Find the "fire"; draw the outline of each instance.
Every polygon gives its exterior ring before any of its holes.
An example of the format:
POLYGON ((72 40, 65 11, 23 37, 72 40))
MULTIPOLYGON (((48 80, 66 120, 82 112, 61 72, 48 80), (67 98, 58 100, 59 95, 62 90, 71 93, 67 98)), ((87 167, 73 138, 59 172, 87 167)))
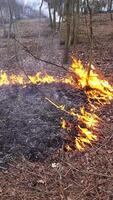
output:
MULTIPOLYGON (((105 78, 97 71, 93 65, 91 65, 91 69, 89 78, 88 79, 88 86, 87 83, 87 68, 84 67, 80 60, 78 62, 74 57, 73 62, 71 68, 72 72, 76 75, 78 83, 78 87, 80 88, 84 88, 86 90, 86 94, 88 98, 88 99, 90 103, 92 99, 93 100, 99 105, 101 105, 105 104, 110 103, 110 102, 113 98, 113 86, 111 86, 105 78)), ((72 84, 73 86, 73 83, 72 84)))
POLYGON ((9 83, 7 75, 5 72, 1 71, 0 78, 0 86, 5 85, 9 85, 9 83))
MULTIPOLYGON (((75 134, 75 147, 80 151, 82 151, 86 149, 87 147, 92 145, 92 143, 98 140, 98 128, 100 120, 100 119, 96 114, 92 113, 86 112, 84 107, 80 109, 80 114, 77 114, 71 111, 69 112, 70 114, 71 115, 75 117, 76 115, 77 124, 76 122, 76 127, 74 126, 69 122, 63 119, 61 121, 61 127, 66 130, 69 131, 73 130, 74 128, 75 134), (77 136, 76 138, 76 129, 78 133, 77 136)), ((66 150, 72 150, 71 147, 69 149, 69 145, 67 145, 68 149, 66 150)))
POLYGON ((99 118, 96 114, 92 113, 86 112, 84 107, 83 107, 80 109, 81 113, 82 114, 77 114, 78 120, 85 124, 87 128, 92 128, 93 127, 94 128, 98 123, 99 118))
POLYGON ((47 74, 43 74, 40 72, 36 73, 36 75, 32 76, 28 75, 27 80, 26 80, 25 76, 21 75, 18 75, 12 74, 8 76, 6 73, 7 72, 1 71, 0 74, 0 86, 7 85, 24 85, 32 83, 33 84, 43 84, 48 83, 48 84, 56 82, 58 82, 57 79, 56 79, 52 76, 47 74))
POLYGON ((78 150, 82 151, 86 148, 87 148, 88 145, 92 145, 92 142, 94 142, 98 140, 98 128, 100 119, 96 114, 92 113, 86 112, 84 107, 80 109, 81 113, 77 115, 78 117, 78 136, 75 140, 76 145, 77 149, 80 149, 78 150))
MULTIPOLYGON (((75 109, 73 108, 68 111, 65 107, 64 105, 58 105, 51 100, 47 98, 46 98, 48 101, 58 109, 62 111, 63 111, 71 116, 73 116, 75 120, 75 124, 66 120, 63 118, 61 118, 60 125, 61 123, 61 128, 66 130, 68 132, 73 131, 75 132, 74 147, 75 148, 76 148, 80 151, 84 151, 87 147, 92 146, 92 143, 96 142, 98 139, 98 132, 99 122, 101 121, 99 117, 94 113, 87 112, 85 109, 85 107, 81 107, 80 112, 80 114, 76 113, 75 109), (76 129, 77 131, 77 137, 76 134, 76 129)), ((66 144, 65 148, 69 151, 72 151, 73 149, 71 146, 66 144)))
MULTIPOLYGON (((70 71, 74 74, 72 75, 68 74, 67 77, 67 84, 74 86, 72 87, 77 87, 81 89, 84 89, 85 94, 86 93, 89 104, 90 112, 86 111, 86 107, 81 107, 80 110, 80 114, 77 113, 74 108, 70 109, 70 111, 65 110, 67 109, 62 109, 60 108, 64 106, 56 106, 58 105, 52 102, 53 105, 58 108, 72 116, 77 120, 76 126, 71 123, 68 121, 62 118, 61 123, 61 127, 67 131, 68 132, 74 129, 77 130, 78 133, 74 140, 74 145, 79 151, 83 151, 97 141, 99 136, 98 131, 99 125, 101 120, 100 119, 95 113, 100 107, 111 102, 112 99, 113 101, 113 86, 109 84, 107 80, 102 76, 100 72, 97 71, 95 67, 91 64, 91 70, 89 76, 90 77, 86 77, 88 76, 87 70, 81 62, 79 59, 79 61, 74 58, 70 71)), ((69 151, 73 150, 69 144, 68 144, 64 147, 69 151)))
POLYGON ((47 100, 54 106, 67 114, 73 117, 74 121, 75 122, 72 122, 68 121, 63 118, 61 120, 61 128, 68 132, 74 131, 75 132, 75 136, 72 142, 73 143, 72 145, 68 144, 66 144, 65 148, 69 151, 73 151, 73 146, 79 150, 79 151, 83 151, 89 147, 98 140, 99 135, 98 133, 99 125, 101 120, 100 119, 95 112, 102 106, 106 104, 109 104, 113 98, 113 86, 109 84, 109 83, 93 65, 91 65, 91 68, 90 73, 88 78, 87 66, 85 68, 81 61, 76 59, 77 58, 73 58, 73 61, 68 74, 64 77, 55 77, 46 73, 39 72, 34 75, 28 75, 27 78, 23 75, 14 75, 16 74, 7 75, 6 72, 2 71, 0 73, 0 86, 14 85, 18 85, 25 86, 29 84, 39 85, 42 84, 60 83, 64 83, 71 86, 75 88, 83 89, 86 95, 87 95, 88 103, 89 101, 87 108, 82 106, 79 112, 73 108, 69 110, 67 110, 65 105, 59 105, 55 103, 51 100, 47 98, 45 99, 47 100))
MULTIPOLYGON (((100 120, 100 119, 94 112, 94 111, 99 109, 99 107, 109 103, 113 100, 113 88, 103 76, 97 71, 93 65, 91 65, 91 68, 90 73, 88 78, 87 68, 84 67, 80 60, 73 58, 73 62, 70 70, 74 73, 77 83, 78 88, 83 89, 84 89, 85 92, 87 96, 88 101, 89 101, 90 108, 90 112, 85 111, 85 107, 81 107, 80 112, 80 114, 76 114, 75 112, 71 110, 69 114, 77 117, 78 124, 77 122, 78 137, 75 137, 75 144, 76 148, 80 151, 84 151, 87 147, 92 145, 92 143, 98 140, 98 128, 100 120), (88 83, 87 81, 88 79, 88 83)), ((65 124, 63 121, 62 128, 67 128, 63 126, 65 124)), ((73 82, 69 84, 73 86, 73 82)), ((69 146, 66 150, 70 150, 69 146)))
POLYGON ((73 124, 71 124, 71 123, 67 121, 62 118, 61 119, 61 123, 60 121, 61 125, 62 128, 68 130, 66 131, 71 131, 73 124))
POLYGON ((0 74, 0 86, 11 85, 9 84, 13 85, 17 84, 22 85, 26 84, 25 83, 23 76, 19 75, 15 75, 13 74, 9 76, 6 74, 6 72, 1 71, 0 74))
MULTIPOLYGON (((98 109, 99 109, 100 106, 110 103, 113 98, 113 88, 103 76, 98 72, 97 71, 93 65, 91 65, 91 69, 89 77, 86 76, 88 75, 87 71, 87 68, 84 67, 80 60, 73 58, 73 62, 70 70, 74 73, 77 83, 78 88, 83 89, 84 89, 85 92, 87 96, 87 98, 89 102, 90 108, 90 112, 87 112, 84 107, 81 107, 80 112, 80 114, 76 114, 73 110, 70 111, 70 115, 76 116, 77 118, 78 123, 77 124, 78 135, 79 136, 75 137, 75 144, 76 148, 80 151, 84 151, 87 147, 92 145, 92 143, 98 140, 98 128, 100 120, 100 118, 93 112, 98 109), (88 78, 88 82, 87 83, 87 78, 88 78)), ((66 123, 62 123, 62 128, 67 128, 63 126, 66 123)), ((73 86, 73 82, 69 84, 73 86)), ((66 150, 70 150, 69 146, 66 150)))
POLYGON ((43 72, 38 72, 34 75, 28 75, 26 80, 25 74, 24 76, 23 74, 21 75, 14 75, 16 74, 6 75, 8 74, 4 71, 1 71, 0 74, 0 86, 11 85, 27 85, 33 83, 31 84, 37 85, 44 84, 59 83, 63 83, 71 85, 72 85, 72 82, 74 86, 74 81, 72 77, 71 76, 67 76, 62 78, 61 77, 59 78, 49 75, 45 72, 41 73, 43 72))
POLYGON ((12 74, 9 79, 9 83, 10 82, 14 85, 15 84, 24 85, 25 82, 23 77, 19 75, 15 76, 17 75, 12 74))
POLYGON ((48 84, 52 83, 57 82, 57 78, 56 80, 53 76, 47 74, 43 75, 41 72, 37 72, 39 73, 35 73, 37 74, 33 76, 28 76, 32 83, 35 84, 43 84, 48 83, 48 84))

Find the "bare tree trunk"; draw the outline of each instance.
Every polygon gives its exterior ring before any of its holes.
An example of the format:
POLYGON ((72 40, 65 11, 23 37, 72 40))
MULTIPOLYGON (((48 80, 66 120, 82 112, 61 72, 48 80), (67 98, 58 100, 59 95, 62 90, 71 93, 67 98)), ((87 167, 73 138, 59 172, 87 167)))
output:
POLYGON ((79 8, 80 10, 79 0, 76 0, 77 5, 76 3, 76 9, 75 22, 74 36, 74 47, 78 41, 78 37, 79 27, 79 21, 80 21, 79 17, 80 13, 79 8))
POLYGON ((48 3, 49 16, 51 29, 53 29, 53 24, 51 12, 51 1, 49 0, 48 3))
POLYGON ((58 30, 60 30, 61 21, 62 17, 62 2, 63 1, 59 0, 59 19, 58 26, 58 30))
POLYGON ((110 16, 111 22, 113 20, 112 11, 112 6, 113 0, 110 0, 109 5, 110 16))
POLYGON ((8 4, 9 11, 10 15, 9 22, 9 29, 8 38, 12 37, 11 36, 12 29, 13 19, 11 7, 10 2, 11 1, 7 0, 8 4))
POLYGON ((86 82, 88 86, 89 84, 89 82, 88 84, 91 70, 92 59, 92 55, 93 41, 93 31, 92 18, 92 9, 89 4, 89 0, 87 0, 87 7, 89 12, 90 18, 90 38, 89 36, 90 42, 90 51, 89 62, 87 74, 87 79, 86 82))
POLYGON ((76 17, 75 10, 75 6, 76 0, 73 0, 72 5, 72 41, 71 41, 73 45, 75 38, 75 25, 76 17))
POLYGON ((66 19, 66 33, 67 31, 65 44, 64 57, 63 62, 66 63, 68 62, 69 46, 70 34, 70 20, 71 22, 70 17, 70 1, 68 0, 65 1, 65 5, 66 19))
POLYGON ((56 0, 54 0, 54 4, 53 7, 54 7, 53 10, 54 8, 53 13, 53 27, 55 31, 56 29, 56 0))
POLYGON ((2 10, 1 6, 0 8, 0 11, 2 23, 3 29, 3 37, 7 38, 6 37, 8 36, 7 33, 4 20, 2 10))
POLYGON ((87 7, 89 12, 90 20, 90 36, 91 42, 93 39, 93 31, 92 18, 92 9, 89 4, 89 0, 87 0, 87 7))
POLYGON ((41 11, 43 4, 44 0, 42 0, 42 1, 39 8, 40 17, 41 19, 41 11))

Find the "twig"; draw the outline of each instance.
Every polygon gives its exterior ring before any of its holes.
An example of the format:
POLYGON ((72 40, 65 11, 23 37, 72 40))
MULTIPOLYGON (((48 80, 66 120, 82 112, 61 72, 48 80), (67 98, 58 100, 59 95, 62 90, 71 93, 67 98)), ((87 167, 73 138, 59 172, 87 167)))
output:
POLYGON ((113 178, 113 175, 110 175, 112 176, 102 173, 104 174, 100 173, 92 172, 84 170, 86 171, 83 170, 80 170, 76 168, 72 165, 67 162, 64 163, 66 164, 72 169, 75 171, 76 171, 83 174, 92 175, 99 176, 100 177, 113 178))
POLYGON ((77 200, 81 199, 82 195, 84 195, 86 193, 92 191, 90 190, 95 190, 93 189, 97 187, 95 186, 94 186, 90 188, 90 185, 83 190, 82 191, 76 198, 76 200, 77 200))
POLYGON ((15 38, 14 39, 15 41, 22 46, 25 51, 29 54, 36 60, 42 61, 42 62, 56 66, 56 67, 64 69, 66 71, 70 72, 69 69, 65 68, 63 65, 59 65, 55 63, 48 61, 44 59, 42 59, 33 54, 29 49, 18 40, 15 38))
POLYGON ((106 139, 104 140, 102 145, 100 147, 96 148, 95 152, 99 151, 99 150, 103 148, 101 147, 104 147, 108 142, 109 144, 109 140, 110 142, 113 137, 113 135, 111 135, 106 139))

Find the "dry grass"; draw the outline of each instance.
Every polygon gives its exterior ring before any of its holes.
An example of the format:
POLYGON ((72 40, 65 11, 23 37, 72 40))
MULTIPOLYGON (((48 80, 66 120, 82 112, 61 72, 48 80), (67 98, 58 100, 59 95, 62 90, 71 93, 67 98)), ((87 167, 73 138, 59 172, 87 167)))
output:
POLYGON ((8 170, 1 172, 1 178, 0 182, 1 182, 0 190, 1 196, 1 200, 8 200, 17 199, 28 200, 33 199, 33 200, 37 199, 54 200, 52 199, 58 200, 62 199, 71 200, 77 200, 81 199, 86 200, 94 199, 96 200, 98 199, 109 200, 113 198, 112 191, 113 183, 112 178, 113 180, 113 170, 112 149, 107 147, 113 145, 113 142, 111 142, 111 137, 108 137, 104 142, 102 147, 102 143, 98 148, 93 148, 89 151, 83 154, 75 152, 71 157, 67 154, 63 155, 61 150, 60 154, 54 155, 54 158, 43 163, 31 163, 23 158, 22 160, 13 161, 8 170))

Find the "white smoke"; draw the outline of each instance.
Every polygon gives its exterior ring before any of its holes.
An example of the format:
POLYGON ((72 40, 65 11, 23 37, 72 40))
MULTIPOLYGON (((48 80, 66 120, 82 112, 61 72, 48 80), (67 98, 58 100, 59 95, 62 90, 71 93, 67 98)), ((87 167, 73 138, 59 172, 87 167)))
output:
MULTIPOLYGON (((16 0, 18 3, 22 5, 22 4, 30 7, 34 10, 35 10, 39 11, 41 3, 42 3, 42 0, 16 0)), ((41 9, 41 12, 45 17, 49 18, 48 3, 44 1, 41 9)), ((60 21, 59 20, 59 17, 57 11, 56 13, 56 22, 60 21)), ((51 9, 51 13, 53 17, 53 9, 51 9)))

